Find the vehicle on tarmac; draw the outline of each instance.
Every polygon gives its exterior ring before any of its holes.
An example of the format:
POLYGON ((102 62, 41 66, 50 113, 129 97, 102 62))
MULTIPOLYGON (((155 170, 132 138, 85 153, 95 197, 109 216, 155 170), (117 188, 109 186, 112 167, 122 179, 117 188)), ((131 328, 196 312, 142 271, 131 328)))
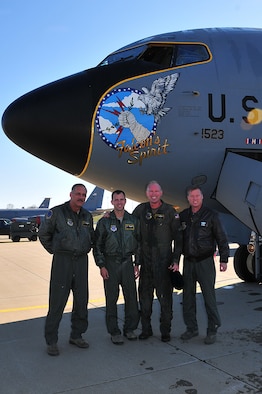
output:
POLYGON ((35 222, 28 221, 26 222, 22 222, 16 221, 11 223, 10 230, 10 239, 14 242, 19 242, 21 238, 28 238, 29 241, 37 241, 37 236, 38 228, 35 222))
POLYGON ((10 227, 11 223, 12 223, 10 219, 6 218, 0 218, 0 235, 9 235, 10 233, 10 227))
POLYGON ((36 223, 31 221, 11 221, 10 219, 4 218, 0 218, 0 235, 6 235, 14 242, 19 242, 21 238, 28 238, 29 241, 36 241, 37 239, 37 233, 38 229, 36 223))

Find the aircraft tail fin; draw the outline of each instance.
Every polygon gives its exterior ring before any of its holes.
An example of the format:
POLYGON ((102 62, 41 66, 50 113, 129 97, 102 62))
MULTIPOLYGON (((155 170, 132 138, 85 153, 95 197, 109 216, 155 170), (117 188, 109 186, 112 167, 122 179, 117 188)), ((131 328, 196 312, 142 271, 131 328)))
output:
POLYGON ((97 187, 96 186, 87 199, 83 207, 84 208, 89 211, 91 212, 96 210, 99 208, 101 208, 104 194, 104 189, 97 187))
POLYGON ((48 210, 50 202, 50 198, 45 198, 41 204, 40 204, 39 208, 47 208, 48 210))

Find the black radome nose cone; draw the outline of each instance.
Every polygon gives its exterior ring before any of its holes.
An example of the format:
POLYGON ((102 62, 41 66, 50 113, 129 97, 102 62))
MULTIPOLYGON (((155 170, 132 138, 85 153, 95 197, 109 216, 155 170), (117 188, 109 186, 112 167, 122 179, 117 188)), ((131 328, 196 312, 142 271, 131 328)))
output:
POLYGON ((84 72, 82 72, 44 86, 22 96, 11 104, 5 111, 2 118, 2 126, 7 137, 20 147, 43 160, 74 175, 80 174, 86 162, 90 146, 91 130, 91 89, 84 72))

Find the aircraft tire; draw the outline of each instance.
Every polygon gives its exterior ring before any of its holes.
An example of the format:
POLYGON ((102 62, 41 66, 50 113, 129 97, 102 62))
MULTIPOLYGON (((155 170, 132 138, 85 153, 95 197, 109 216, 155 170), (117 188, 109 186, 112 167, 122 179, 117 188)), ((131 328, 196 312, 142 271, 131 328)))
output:
POLYGON ((254 256, 249 253, 246 245, 240 245, 238 249, 236 251, 234 257, 234 267, 235 271, 239 278, 245 281, 246 282, 254 282, 256 281, 255 274, 255 263, 254 256))

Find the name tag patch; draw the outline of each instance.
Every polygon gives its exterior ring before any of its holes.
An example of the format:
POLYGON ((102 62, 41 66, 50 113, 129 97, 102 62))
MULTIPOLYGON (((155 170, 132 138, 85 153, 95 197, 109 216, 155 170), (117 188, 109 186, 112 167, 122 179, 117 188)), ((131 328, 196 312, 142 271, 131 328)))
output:
POLYGON ((125 224, 125 230, 134 230, 135 227, 134 224, 130 223, 132 224, 125 224))

